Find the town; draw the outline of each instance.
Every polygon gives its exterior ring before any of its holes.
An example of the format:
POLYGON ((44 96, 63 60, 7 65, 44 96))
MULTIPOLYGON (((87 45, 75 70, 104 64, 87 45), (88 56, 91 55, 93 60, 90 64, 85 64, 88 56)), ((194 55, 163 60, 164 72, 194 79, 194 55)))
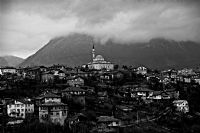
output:
POLYGON ((75 133, 130 133, 134 132, 171 133, 198 132, 200 128, 200 107, 199 103, 200 99, 200 68, 185 68, 177 70, 175 68, 163 70, 153 69, 143 66, 130 66, 114 64, 105 60, 102 55, 95 55, 95 49, 93 44, 92 53, 92 60, 90 63, 75 67, 70 67, 65 65, 57 64, 50 66, 38 66, 13 68, 15 67, 0 67, 0 132, 5 133, 25 133, 29 132, 58 133, 68 132, 75 133))

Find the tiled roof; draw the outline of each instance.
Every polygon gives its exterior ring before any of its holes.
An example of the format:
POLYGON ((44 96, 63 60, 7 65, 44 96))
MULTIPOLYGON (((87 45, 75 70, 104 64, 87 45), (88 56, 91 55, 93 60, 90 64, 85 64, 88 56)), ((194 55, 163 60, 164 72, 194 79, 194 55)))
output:
POLYGON ((84 90, 79 87, 69 87, 64 90, 63 91, 63 92, 67 92, 76 91, 77 92, 78 90, 79 92, 82 91, 82 92, 86 90, 84 90))
POLYGON ((52 93, 48 93, 43 96, 45 98, 57 98, 61 97, 52 93))
POLYGON ((39 105, 42 106, 65 106, 68 105, 61 102, 46 102, 46 103, 39 105))
POLYGON ((57 98, 61 97, 52 93, 48 92, 49 93, 42 94, 36 97, 35 99, 49 98, 57 98))
POLYGON ((146 88, 142 87, 138 87, 140 88, 136 88, 136 89, 132 91, 141 92, 152 92, 153 90, 146 88))
POLYGON ((99 116, 101 117, 97 117, 99 123, 100 122, 108 122, 119 121, 119 119, 109 116, 99 116))

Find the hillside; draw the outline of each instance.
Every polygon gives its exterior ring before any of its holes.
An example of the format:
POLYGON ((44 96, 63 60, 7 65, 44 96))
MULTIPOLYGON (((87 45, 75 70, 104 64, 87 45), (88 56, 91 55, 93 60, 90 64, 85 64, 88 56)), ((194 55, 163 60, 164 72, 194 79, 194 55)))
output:
MULTIPOLYGON (((106 44, 102 45, 99 43, 95 43, 96 55, 101 54, 107 60, 115 63, 116 64, 132 65, 136 66, 140 65, 144 65, 148 67, 155 68, 181 67, 188 67, 195 66, 200 64, 200 45, 194 42, 188 41, 183 41, 177 42, 172 40, 168 40, 160 38, 156 38, 158 39, 153 39, 146 43, 141 43, 119 44, 115 43, 111 40, 107 41, 106 44)), ((90 36, 82 34, 73 34, 66 37, 61 37, 50 40, 48 44, 47 44, 33 55, 26 59, 20 66, 46 65, 58 64, 62 64, 70 66, 75 66, 87 63, 91 60, 91 50, 92 46, 91 41, 93 38, 90 36)))
POLYGON ((0 57, 0 67, 3 66, 8 66, 8 62, 2 57, 0 57))
POLYGON ((2 56, 4 57, 0 57, 0 66, 14 66, 14 67, 18 65, 24 61, 24 59, 14 56, 2 56))

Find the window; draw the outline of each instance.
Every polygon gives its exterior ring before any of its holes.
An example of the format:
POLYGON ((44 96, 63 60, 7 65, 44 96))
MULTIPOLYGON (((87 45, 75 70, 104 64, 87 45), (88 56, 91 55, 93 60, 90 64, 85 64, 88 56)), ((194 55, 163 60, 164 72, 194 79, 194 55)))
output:
POLYGON ((57 112, 56 115, 59 116, 59 112, 57 112))
POLYGON ((22 113, 24 110, 25 109, 21 109, 22 113))

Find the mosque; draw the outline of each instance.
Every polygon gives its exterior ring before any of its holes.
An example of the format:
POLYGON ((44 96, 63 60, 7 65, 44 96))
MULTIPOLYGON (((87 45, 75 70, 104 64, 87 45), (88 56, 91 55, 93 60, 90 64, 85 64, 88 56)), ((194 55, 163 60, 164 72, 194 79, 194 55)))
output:
POLYGON ((109 70, 113 70, 114 68, 114 64, 113 64, 110 62, 105 61, 102 55, 97 55, 95 58, 95 50, 94 45, 93 43, 92 54, 92 62, 91 62, 87 64, 89 69, 94 69, 99 70, 104 69, 109 70))

